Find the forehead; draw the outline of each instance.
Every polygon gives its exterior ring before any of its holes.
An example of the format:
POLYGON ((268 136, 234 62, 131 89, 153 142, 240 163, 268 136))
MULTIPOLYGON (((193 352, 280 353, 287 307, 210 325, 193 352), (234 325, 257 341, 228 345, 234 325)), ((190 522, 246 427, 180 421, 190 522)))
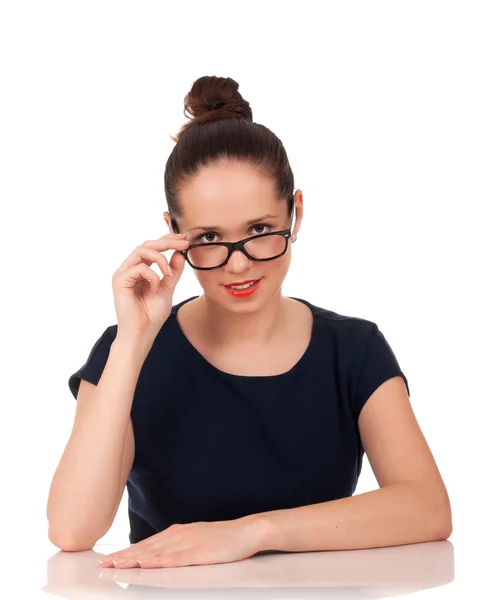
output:
POLYGON ((190 228, 195 226, 220 225, 225 229, 238 227, 250 220, 268 213, 282 215, 283 202, 276 200, 274 180, 263 176, 251 166, 244 163, 234 162, 223 162, 218 165, 202 168, 193 179, 184 186, 180 192, 180 200, 182 207, 182 224, 184 228, 190 228))

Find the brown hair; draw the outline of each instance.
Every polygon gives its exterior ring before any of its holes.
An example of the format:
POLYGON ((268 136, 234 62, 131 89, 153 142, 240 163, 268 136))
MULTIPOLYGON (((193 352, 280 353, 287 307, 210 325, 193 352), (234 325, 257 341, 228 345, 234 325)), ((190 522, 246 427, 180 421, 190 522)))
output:
POLYGON ((283 143, 272 131, 263 125, 253 122, 253 117, 249 102, 243 99, 238 90, 239 85, 234 79, 212 76, 204 76, 194 82, 184 101, 184 114, 189 113, 194 119, 183 125, 177 136, 171 138, 176 144, 167 160, 164 175, 164 188, 173 231, 179 233, 175 218, 182 216, 182 209, 178 197, 181 186, 194 177, 201 167, 211 166, 223 159, 239 160, 249 163, 263 175, 274 179, 277 199, 287 201, 289 217, 293 208, 294 192, 294 178, 283 143))

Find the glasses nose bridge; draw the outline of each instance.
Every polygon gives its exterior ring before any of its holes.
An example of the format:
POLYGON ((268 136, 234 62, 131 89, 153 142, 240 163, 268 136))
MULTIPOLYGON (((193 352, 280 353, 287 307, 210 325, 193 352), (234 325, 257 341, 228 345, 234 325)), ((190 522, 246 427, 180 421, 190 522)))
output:
POLYGON ((229 262, 232 257, 234 252, 236 251, 240 251, 244 257, 248 260, 252 260, 247 254, 244 247, 246 242, 246 241, 242 240, 244 241, 232 242, 228 244, 229 248, 229 255, 226 264, 229 263, 229 262))

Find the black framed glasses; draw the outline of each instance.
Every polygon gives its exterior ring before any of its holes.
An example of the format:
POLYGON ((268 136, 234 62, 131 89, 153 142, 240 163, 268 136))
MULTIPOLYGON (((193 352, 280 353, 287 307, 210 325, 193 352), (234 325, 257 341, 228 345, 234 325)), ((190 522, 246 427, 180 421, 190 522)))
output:
MULTIPOLYGON (((291 232, 294 216, 298 212, 294 205, 291 212, 289 229, 252 236, 236 242, 215 242, 195 244, 190 245, 186 250, 180 251, 194 270, 208 270, 220 268, 226 264, 235 250, 239 250, 250 259, 256 261, 269 261, 280 257, 286 253, 291 232)), ((174 220, 174 231, 179 231, 174 220)))
POLYGON ((285 230, 252 236, 237 242, 215 242, 196 244, 191 245, 185 250, 181 251, 192 268, 199 270, 208 270, 220 268, 226 264, 232 254, 236 250, 240 250, 250 259, 256 261, 267 261, 276 259, 285 254, 288 246, 288 241, 291 236, 290 228, 285 230))

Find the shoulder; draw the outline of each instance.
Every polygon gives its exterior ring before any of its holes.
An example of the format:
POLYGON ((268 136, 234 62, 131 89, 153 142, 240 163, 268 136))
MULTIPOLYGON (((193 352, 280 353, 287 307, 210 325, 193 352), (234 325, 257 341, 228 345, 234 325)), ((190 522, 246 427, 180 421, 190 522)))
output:
POLYGON ((353 345, 355 343, 365 345, 369 340, 373 332, 378 329, 376 323, 363 317, 344 314, 322 307, 300 298, 294 298, 310 306, 313 313, 315 326, 324 332, 328 338, 336 339, 341 343, 353 345))
POLYGON ((363 317, 345 314, 296 298, 306 303, 310 306, 314 316, 313 333, 313 340, 314 356, 324 364, 331 364, 336 371, 353 387, 360 374, 368 353, 370 353, 375 343, 379 342, 379 329, 375 322, 363 317))

